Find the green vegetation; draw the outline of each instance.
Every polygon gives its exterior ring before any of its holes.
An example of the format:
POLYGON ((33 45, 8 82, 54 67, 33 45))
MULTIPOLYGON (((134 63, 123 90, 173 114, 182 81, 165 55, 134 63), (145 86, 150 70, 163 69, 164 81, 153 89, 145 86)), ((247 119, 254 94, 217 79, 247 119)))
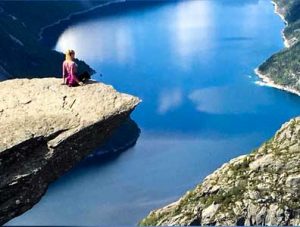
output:
POLYGON ((291 88, 300 91, 300 54, 299 56, 300 50, 300 0, 276 0, 275 1, 279 8, 279 12, 284 16, 288 24, 284 31, 284 35, 288 41, 291 46, 275 54, 259 67, 259 71, 263 74, 269 77, 277 84, 291 88))
MULTIPOLYGON (((40 29, 45 26, 53 23, 68 16, 71 13, 84 10, 101 3, 97 2, 92 2, 87 5, 87 3, 80 1, 2 1, 0 4, 0 61, 0 66, 6 70, 12 78, 25 77, 36 77, 59 76, 61 75, 61 64, 64 58, 63 54, 49 49, 38 42, 40 29)), ((80 69, 84 71, 94 72, 89 66, 82 61, 77 61, 80 69)))
POLYGON ((139 226, 153 226, 157 225, 157 219, 158 221, 161 217, 158 214, 154 213, 152 213, 148 215, 147 218, 146 218, 141 221, 140 220, 139 226))
POLYGON ((274 55, 259 67, 259 70, 264 74, 271 78, 275 83, 285 86, 289 86, 300 91, 300 84, 299 80, 300 74, 300 43, 298 42, 293 46, 278 53, 274 55))

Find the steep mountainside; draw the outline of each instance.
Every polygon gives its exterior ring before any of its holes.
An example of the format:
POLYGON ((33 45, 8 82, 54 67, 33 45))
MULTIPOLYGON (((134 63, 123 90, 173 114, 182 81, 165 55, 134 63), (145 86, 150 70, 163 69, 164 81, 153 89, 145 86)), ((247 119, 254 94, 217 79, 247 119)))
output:
MULTIPOLYGON (((86 10, 92 7, 104 3, 97 1, 88 3, 84 1, 0 1, 0 79, 4 79, 10 77, 44 77, 62 74, 61 73, 61 63, 64 58, 63 54, 50 50, 39 42, 39 34, 42 28, 59 20, 66 17, 71 13, 86 10)), ((77 61, 81 70, 84 71, 94 72, 88 65, 81 61, 77 61)))
POLYGON ((196 188, 188 192, 176 202, 165 207, 152 212, 139 224, 144 225, 158 225, 162 226, 171 225, 268 225, 300 225, 300 118, 296 118, 285 124, 281 128, 272 139, 265 143, 259 148, 248 155, 241 156, 225 164, 219 169, 204 179, 203 183, 199 184, 196 188))

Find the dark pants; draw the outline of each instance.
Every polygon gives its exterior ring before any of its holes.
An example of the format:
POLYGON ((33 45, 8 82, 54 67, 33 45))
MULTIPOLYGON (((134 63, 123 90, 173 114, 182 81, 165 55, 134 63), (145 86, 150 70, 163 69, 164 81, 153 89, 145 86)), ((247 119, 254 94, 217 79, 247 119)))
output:
POLYGON ((78 75, 77 77, 79 81, 84 82, 85 82, 91 78, 90 74, 86 71, 83 73, 78 75))

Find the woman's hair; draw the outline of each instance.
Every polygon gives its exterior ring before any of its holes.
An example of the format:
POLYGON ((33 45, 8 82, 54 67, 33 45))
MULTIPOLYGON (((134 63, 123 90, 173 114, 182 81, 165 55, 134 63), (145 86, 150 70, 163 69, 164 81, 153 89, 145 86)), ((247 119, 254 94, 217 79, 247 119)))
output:
POLYGON ((73 60, 71 55, 75 54, 75 51, 73 50, 67 50, 65 54, 65 60, 73 60))

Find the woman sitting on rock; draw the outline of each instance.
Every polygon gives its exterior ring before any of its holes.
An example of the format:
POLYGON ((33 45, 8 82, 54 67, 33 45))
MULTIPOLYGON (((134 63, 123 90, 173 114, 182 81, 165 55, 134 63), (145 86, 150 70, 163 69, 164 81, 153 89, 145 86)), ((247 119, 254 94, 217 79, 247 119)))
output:
POLYGON ((78 86, 78 85, 82 86, 84 84, 79 76, 77 76, 77 65, 74 61, 75 57, 75 51, 73 50, 68 50, 65 55, 65 60, 63 63, 63 83, 68 85, 69 86, 78 86))

